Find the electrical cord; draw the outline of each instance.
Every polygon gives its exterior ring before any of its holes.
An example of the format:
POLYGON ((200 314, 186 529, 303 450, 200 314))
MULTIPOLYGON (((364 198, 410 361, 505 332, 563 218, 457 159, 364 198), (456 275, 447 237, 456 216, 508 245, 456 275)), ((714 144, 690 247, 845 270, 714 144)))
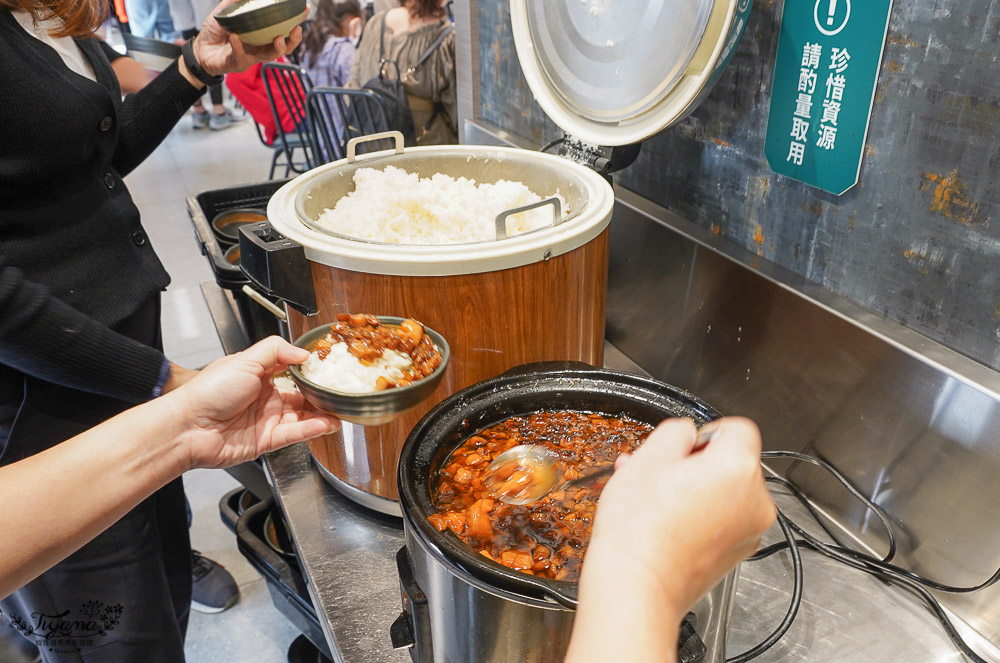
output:
POLYGON ((788 630, 794 621, 801 603, 803 583, 803 574, 800 553, 790 522, 779 510, 777 514, 777 521, 786 539, 785 544, 791 555, 794 578, 793 592, 789 607, 784 618, 777 628, 762 642, 743 653, 733 657, 726 659, 726 663, 745 663, 759 656, 772 647, 788 630))
MULTIPOLYGON (((856 497, 877 515, 885 528, 890 542, 890 553, 881 559, 850 549, 838 541, 838 551, 882 570, 897 574, 930 589, 948 593, 970 593, 982 590, 1000 581, 1000 568, 996 569, 985 581, 973 586, 955 586, 937 582, 898 566, 889 563, 895 553, 895 542, 888 523, 889 516, 883 509, 864 496, 844 477, 825 461, 799 453, 778 451, 780 452, 763 452, 761 457, 791 457, 813 463, 825 468, 856 497)), ((823 525, 818 515, 798 489, 786 480, 769 476, 767 480, 783 484, 800 503, 804 504, 814 518, 823 525)), ((771 546, 782 550, 788 544, 780 542, 771 546)), ((758 558, 765 549, 755 554, 751 559, 758 558)), ((830 532, 824 525, 824 531, 830 532)))
POLYGON ((784 620, 777 630, 762 643, 745 653, 731 659, 727 659, 727 663, 744 663, 758 656, 771 647, 790 627, 801 601, 801 570, 796 564, 800 554, 799 547, 817 552, 851 567, 870 574, 888 583, 895 583, 920 597, 928 606, 951 640, 963 654, 975 663, 988 663, 972 650, 961 636, 935 597, 929 592, 928 588, 950 593, 966 593, 980 590, 1000 581, 1000 568, 980 584, 969 587, 952 586, 934 581, 890 563, 896 552, 895 540, 890 524, 890 515, 861 493, 849 480, 826 461, 802 453, 783 451, 762 452, 762 458, 785 458, 803 461, 821 467, 829 472, 857 499, 877 516, 887 532, 889 551, 884 557, 878 558, 849 548, 842 544, 798 488, 784 478, 767 476, 766 481, 785 487, 796 500, 805 507, 815 521, 836 543, 830 544, 821 541, 778 511, 778 521, 786 540, 768 546, 758 551, 746 561, 760 560, 787 549, 791 552, 796 575, 791 604, 784 620), (795 539, 789 530, 798 534, 803 539, 795 539))
MULTIPOLYGON (((886 532, 888 545, 888 551, 881 561, 888 563, 895 557, 897 547, 894 533, 890 523, 891 518, 887 512, 864 495, 852 482, 829 463, 821 459, 802 453, 787 451, 764 451, 761 455, 764 459, 771 458, 791 459, 805 462, 820 467, 830 473, 837 481, 843 485, 854 498, 861 502, 876 515, 886 532)), ((817 516, 811 507, 810 512, 817 516)))
POLYGON ((801 542, 810 548, 840 562, 873 575, 886 581, 900 585, 916 594, 925 601, 945 630, 947 635, 958 648, 971 660, 975 663, 988 663, 971 649, 958 632, 937 600, 919 583, 895 571, 884 569, 846 554, 839 550, 837 546, 831 546, 816 539, 791 522, 790 526, 806 541, 801 542))
POLYGON ((548 152, 552 148, 563 143, 565 140, 565 136, 551 140, 539 149, 540 152, 548 152))

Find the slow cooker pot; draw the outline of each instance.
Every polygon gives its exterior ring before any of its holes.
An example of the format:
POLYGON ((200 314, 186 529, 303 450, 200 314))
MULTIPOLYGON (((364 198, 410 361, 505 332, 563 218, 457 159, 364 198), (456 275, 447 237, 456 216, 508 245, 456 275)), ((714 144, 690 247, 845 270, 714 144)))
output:
MULTIPOLYGON (((544 579, 515 571, 479 555, 450 531, 438 532, 427 519, 436 511, 431 501, 430 482, 451 452, 470 436, 509 417, 543 411, 574 410, 629 417, 655 425, 668 417, 691 417, 699 426, 721 415, 698 398, 663 383, 629 374, 568 364, 523 366, 512 372, 465 389, 442 401, 417 424, 403 446, 399 467, 399 482, 406 544, 398 559, 404 599, 404 611, 394 628, 397 646, 413 646, 413 659, 420 662, 559 662, 565 655, 575 613, 576 583, 544 579)), ((679 655, 680 660, 722 663, 736 577, 734 570, 698 604, 686 626, 693 629, 679 655)))

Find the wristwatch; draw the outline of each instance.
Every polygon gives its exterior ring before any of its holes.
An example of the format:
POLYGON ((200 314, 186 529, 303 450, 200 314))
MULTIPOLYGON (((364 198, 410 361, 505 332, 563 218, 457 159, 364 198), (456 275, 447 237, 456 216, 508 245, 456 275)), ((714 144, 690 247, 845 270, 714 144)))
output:
POLYGON ((181 50, 183 59, 186 66, 190 73, 207 86, 214 86, 222 83, 224 79, 223 75, 214 76, 207 73, 198 61, 194 53, 193 43, 196 38, 195 36, 184 43, 181 50))

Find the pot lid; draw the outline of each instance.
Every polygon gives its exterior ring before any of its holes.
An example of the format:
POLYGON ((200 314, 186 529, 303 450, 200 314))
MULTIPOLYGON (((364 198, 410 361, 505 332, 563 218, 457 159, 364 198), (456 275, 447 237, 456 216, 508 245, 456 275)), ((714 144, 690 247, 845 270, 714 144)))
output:
MULTIPOLYGON (((538 103, 554 122, 569 135, 595 145, 614 146, 640 142, 677 122, 693 109, 700 94, 713 81, 717 66, 728 60, 734 44, 726 46, 737 15, 750 7, 747 0, 694 0, 510 0, 512 25, 517 54, 528 84, 538 103)), ((745 23, 739 20, 737 31, 741 33, 745 23)))

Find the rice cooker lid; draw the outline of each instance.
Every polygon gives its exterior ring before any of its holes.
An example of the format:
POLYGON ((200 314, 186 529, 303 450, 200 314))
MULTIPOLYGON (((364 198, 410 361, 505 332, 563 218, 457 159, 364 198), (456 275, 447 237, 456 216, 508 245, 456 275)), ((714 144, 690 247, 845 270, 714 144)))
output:
POLYGON ((510 0, 514 44, 527 82, 539 105, 556 124, 570 136, 594 145, 617 146, 640 142, 683 119, 696 106, 700 96, 728 61, 744 27, 751 0, 510 0))

